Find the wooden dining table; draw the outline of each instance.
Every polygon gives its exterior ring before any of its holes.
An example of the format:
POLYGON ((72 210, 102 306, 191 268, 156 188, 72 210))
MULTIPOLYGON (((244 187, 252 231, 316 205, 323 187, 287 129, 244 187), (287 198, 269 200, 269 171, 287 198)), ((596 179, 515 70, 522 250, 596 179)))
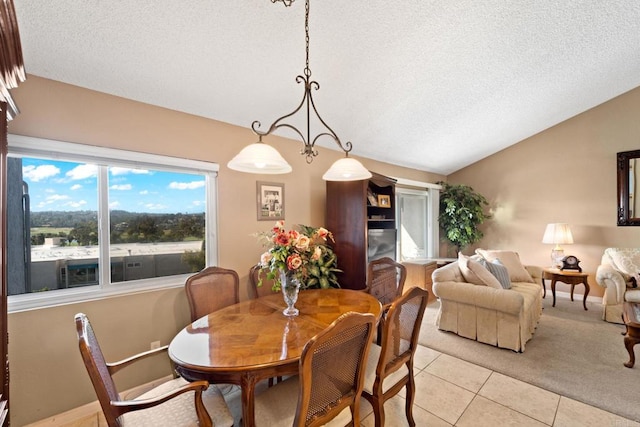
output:
POLYGON ((212 383, 238 384, 241 389, 243 426, 254 426, 254 396, 256 384, 262 380, 279 376, 293 375, 298 373, 300 355, 305 345, 310 339, 328 326, 341 315, 348 312, 373 313, 378 319, 381 312, 381 304, 376 298, 362 291, 342 289, 301 290, 296 306, 299 310, 299 316, 287 317, 282 312, 286 306, 280 293, 238 303, 216 311, 193 322, 178 333, 169 345, 169 355, 180 375, 189 381, 206 380, 212 383))

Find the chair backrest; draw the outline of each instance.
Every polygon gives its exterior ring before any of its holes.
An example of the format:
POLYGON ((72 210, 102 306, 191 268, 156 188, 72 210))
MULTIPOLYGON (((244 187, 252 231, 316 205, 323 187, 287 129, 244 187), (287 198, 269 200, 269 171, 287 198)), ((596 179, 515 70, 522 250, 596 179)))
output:
POLYGON ((389 304, 402 294, 407 273, 405 266, 388 257, 368 262, 367 277, 367 282, 366 291, 378 299, 384 305, 389 304))
POLYGON ((367 357, 375 324, 375 318, 371 313, 363 314, 350 312, 341 316, 328 327, 313 338, 305 345, 300 360, 300 392, 294 426, 300 427, 304 426, 308 427, 326 424, 344 409, 350 406, 355 426, 359 424, 359 402, 362 391, 367 357))
POLYGON ((216 267, 208 267, 186 279, 185 289, 190 308, 191 320, 192 322, 219 309, 235 304, 239 302, 239 275, 233 270, 216 267))
POLYGON ((253 290, 252 297, 257 298, 268 295, 273 294, 275 291, 272 290, 273 284, 275 280, 267 278, 268 269, 264 269, 261 264, 257 264, 252 266, 250 270, 250 279, 252 286, 253 290), (261 285, 257 286, 261 279, 262 280, 261 285))
POLYGON ((385 377, 394 372, 406 363, 409 370, 409 375, 413 375, 413 358, 417 345, 420 328, 428 300, 428 291, 415 287, 394 301, 383 316, 380 341, 381 352, 376 371, 376 376, 382 381, 385 377))
POLYGON ((120 401, 120 397, 91 325, 86 315, 82 313, 75 314, 75 320, 80 352, 106 419, 109 426, 120 426, 121 424, 118 418, 118 414, 114 409, 110 402, 115 402, 120 401))

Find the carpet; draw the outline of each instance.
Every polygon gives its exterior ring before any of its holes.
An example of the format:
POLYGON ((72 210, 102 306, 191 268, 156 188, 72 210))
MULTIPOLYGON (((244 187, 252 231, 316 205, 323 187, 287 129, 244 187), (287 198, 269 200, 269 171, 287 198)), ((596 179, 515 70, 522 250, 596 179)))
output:
POLYGON ((556 307, 552 307, 551 296, 543 300, 543 314, 532 339, 527 342, 523 354, 470 340, 451 333, 438 330, 435 323, 439 302, 430 303, 427 307, 419 336, 419 343, 430 348, 520 380, 547 390, 602 409, 636 421, 640 421, 640 406, 637 401, 640 390, 640 356, 636 362, 635 367, 630 369, 623 366, 629 359, 621 333, 625 330, 624 326, 605 322, 601 319, 602 305, 587 302, 588 312, 583 309, 581 300, 557 299, 556 307))

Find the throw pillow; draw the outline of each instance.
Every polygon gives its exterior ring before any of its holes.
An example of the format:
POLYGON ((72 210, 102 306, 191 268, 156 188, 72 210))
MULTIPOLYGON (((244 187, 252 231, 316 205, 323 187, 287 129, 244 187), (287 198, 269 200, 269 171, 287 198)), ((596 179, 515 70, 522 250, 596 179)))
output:
POLYGON ((517 253, 512 251, 500 250, 492 250, 476 249, 476 253, 489 262, 492 262, 496 259, 500 259, 501 263, 507 268, 511 282, 526 282, 535 283, 534 280, 522 264, 517 253))
POLYGON ((460 253, 458 255, 458 264, 463 277, 466 282, 478 285, 483 285, 495 288, 502 288, 502 287, 498 280, 484 267, 478 262, 460 253))
POLYGON ((511 289, 511 283, 508 270, 500 261, 501 260, 497 259, 492 262, 485 261, 485 266, 488 270, 498 281, 503 289, 511 289))

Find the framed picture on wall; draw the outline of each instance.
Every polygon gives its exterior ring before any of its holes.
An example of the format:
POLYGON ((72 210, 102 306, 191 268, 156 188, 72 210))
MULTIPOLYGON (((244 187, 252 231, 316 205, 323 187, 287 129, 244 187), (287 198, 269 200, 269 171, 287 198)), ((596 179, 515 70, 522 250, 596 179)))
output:
POLYGON ((284 220, 285 205, 284 204, 284 183, 277 183, 257 181, 257 218, 259 221, 264 220, 284 220))

